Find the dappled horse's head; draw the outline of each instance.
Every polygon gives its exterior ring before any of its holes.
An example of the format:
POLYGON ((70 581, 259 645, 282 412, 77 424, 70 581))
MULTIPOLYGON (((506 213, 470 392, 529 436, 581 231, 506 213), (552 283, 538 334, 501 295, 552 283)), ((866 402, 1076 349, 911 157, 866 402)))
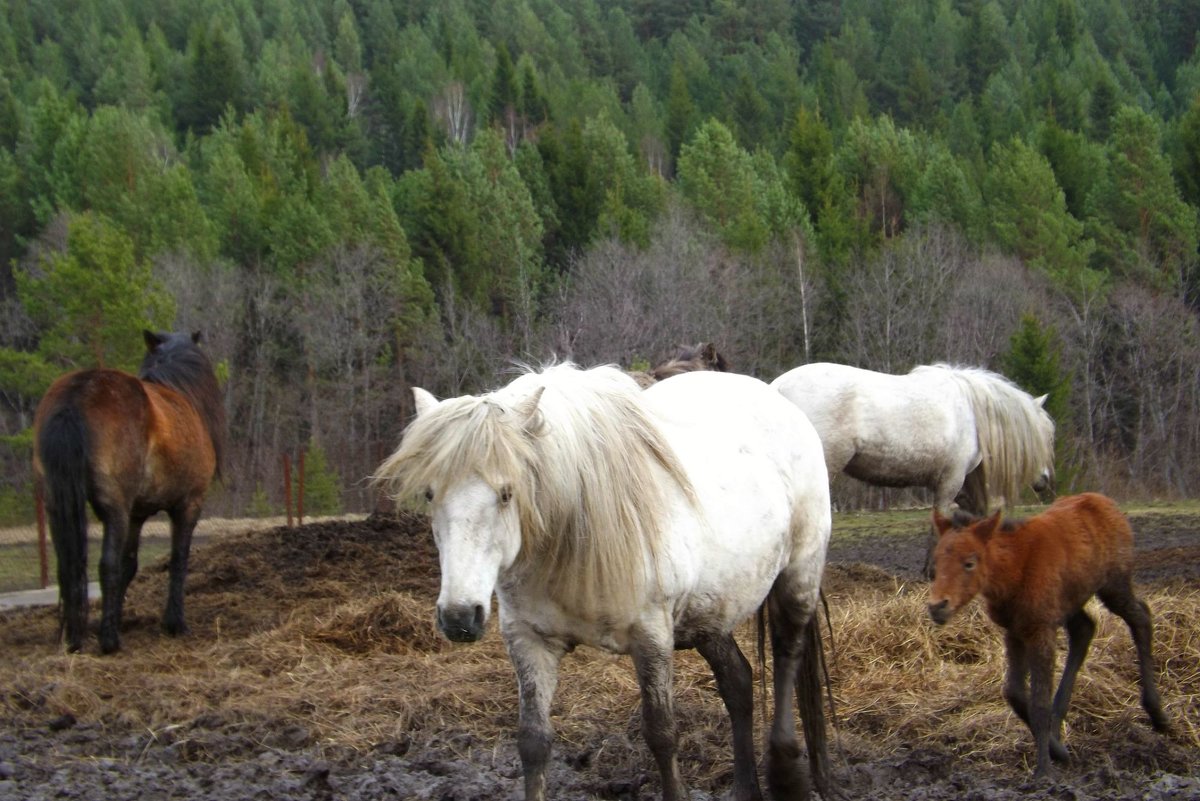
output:
POLYGON ((680 346, 674 358, 650 370, 650 376, 657 381, 686 372, 697 371, 707 371, 730 372, 730 366, 725 357, 715 350, 715 346, 711 343, 700 343, 690 346, 680 346))
POLYGON ((1033 483, 1032 488, 1042 502, 1047 503, 1053 501, 1055 494, 1054 447, 1055 435, 1055 426, 1053 420, 1045 409, 1045 402, 1048 396, 1044 394, 1033 400, 1038 412, 1037 421, 1037 427, 1043 440, 1043 462, 1033 483))
POLYGON ((989 539, 999 528, 1002 514, 998 511, 988 518, 976 518, 960 510, 948 519, 935 508, 933 514, 933 524, 938 536, 933 556, 934 575, 931 583, 928 607, 931 618, 938 624, 944 624, 958 611, 965 606, 984 588, 987 579, 986 548, 989 539))

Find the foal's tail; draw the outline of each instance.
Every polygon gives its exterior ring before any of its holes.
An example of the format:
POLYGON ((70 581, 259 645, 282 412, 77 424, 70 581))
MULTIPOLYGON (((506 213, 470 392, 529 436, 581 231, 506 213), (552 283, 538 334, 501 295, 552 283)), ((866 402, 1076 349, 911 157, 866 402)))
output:
POLYGON ((827 676, 820 627, 820 615, 814 613, 804 627, 801 636, 803 642, 800 662, 796 677, 796 700, 802 723, 808 753, 813 784, 823 799, 832 799, 832 772, 829 751, 823 693, 826 687, 827 676))
POLYGON ((80 651, 85 634, 88 609, 87 584, 87 518, 86 511, 89 449, 88 430, 80 410, 72 405, 64 405, 52 412, 40 428, 36 445, 44 474, 43 484, 50 528, 57 558, 60 599, 60 637, 64 631, 69 651, 80 651))

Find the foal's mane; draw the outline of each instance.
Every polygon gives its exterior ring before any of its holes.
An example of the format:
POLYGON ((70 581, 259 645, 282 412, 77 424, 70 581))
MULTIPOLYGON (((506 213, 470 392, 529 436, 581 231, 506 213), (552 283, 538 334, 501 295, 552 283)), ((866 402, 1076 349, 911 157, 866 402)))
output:
POLYGON ((1053 464, 1053 423, 1048 414, 1033 398, 1002 375, 980 368, 937 364, 915 368, 911 374, 932 370, 943 370, 953 377, 973 410, 985 484, 989 498, 1003 497, 1008 504, 1016 503, 1024 486, 1036 479, 1042 467, 1053 464), (1049 439, 1044 435, 1048 427, 1049 439))
POLYGON ((516 569, 575 611, 621 615, 640 605, 649 560, 656 560, 666 521, 667 499, 673 485, 692 498, 691 480, 643 405, 640 387, 620 370, 609 366, 584 370, 568 362, 523 374, 506 387, 484 395, 449 399, 417 417, 406 430, 399 449, 381 465, 375 476, 396 498, 409 497, 432 487, 436 491, 475 473, 494 488, 509 487, 521 522, 522 546, 516 569), (541 388, 534 416, 525 419, 520 407, 541 388))
POLYGON ((211 440, 216 459, 216 475, 220 478, 226 447, 227 434, 225 408, 213 365, 206 353, 197 346, 198 335, 177 334, 158 334, 159 344, 145 356, 137 376, 146 382, 171 388, 185 397, 195 409, 211 440))

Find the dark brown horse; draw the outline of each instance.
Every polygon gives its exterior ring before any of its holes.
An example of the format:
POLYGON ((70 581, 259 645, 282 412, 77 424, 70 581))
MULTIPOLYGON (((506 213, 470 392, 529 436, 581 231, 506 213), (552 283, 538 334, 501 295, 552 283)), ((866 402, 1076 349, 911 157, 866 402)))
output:
POLYGON ((716 351, 714 345, 710 342, 687 346, 680 346, 673 358, 649 371, 650 376, 657 382, 672 376, 687 372, 702 370, 729 372, 731 367, 725 357, 716 351))
POLYGON ((999 511, 984 520, 961 512, 949 520, 934 509, 933 519, 939 538, 934 554, 935 574, 930 591, 929 612, 935 623, 943 624, 978 593, 985 598, 987 615, 1004 630, 1008 669, 1003 693, 1014 711, 1031 728, 1037 747, 1036 776, 1045 775, 1051 758, 1064 762, 1069 757, 1059 738, 1075 680, 1095 632, 1095 624, 1083 607, 1093 595, 1128 624, 1136 649, 1142 690, 1141 701, 1156 731, 1170 728, 1155 686, 1151 648, 1152 627, 1149 609, 1132 589, 1133 538, 1129 522, 1111 499, 1094 492, 1059 499, 1042 513, 1025 521, 1002 522, 999 511), (1061 681, 1051 701, 1057 627, 1064 626, 1068 637, 1068 652, 1061 681))
POLYGON ((186 632, 182 597, 192 537, 209 484, 219 475, 225 440, 225 415, 212 363, 198 346, 201 334, 144 332, 147 351, 137 377, 118 370, 100 368, 73 372, 57 379, 38 405, 34 425, 34 469, 43 489, 57 559, 60 594, 60 630, 70 651, 80 651, 87 627, 87 507, 89 503, 105 529, 99 568, 103 610, 99 636, 101 652, 110 653, 120 648, 119 629, 125 593, 137 570, 140 533, 146 518, 165 510, 171 519, 170 583, 162 628, 171 636, 186 632))

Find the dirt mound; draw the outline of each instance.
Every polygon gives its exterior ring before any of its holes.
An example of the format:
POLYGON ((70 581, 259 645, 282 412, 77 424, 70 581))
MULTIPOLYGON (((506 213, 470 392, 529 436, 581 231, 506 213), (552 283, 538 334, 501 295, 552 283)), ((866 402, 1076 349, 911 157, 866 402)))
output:
MULTIPOLYGON (((476 646, 452 646, 435 631, 432 619, 439 581, 437 553, 424 515, 401 514, 218 535, 194 549, 186 597, 190 637, 169 639, 158 630, 166 583, 166 561, 144 567, 129 593, 121 654, 66 656, 54 641, 54 609, 17 610, 0 616, 0 798, 118 798, 469 799, 519 796, 520 768, 515 746, 516 687, 495 628, 476 646)), ((1138 577, 1155 612, 1162 693, 1179 726, 1171 737, 1158 737, 1142 722, 1128 634, 1102 615, 1100 631, 1079 683, 1065 734, 1075 761, 1051 784, 1030 784, 1031 739, 999 698, 1004 659, 998 633, 977 614, 936 632, 925 619, 920 568, 928 535, 919 525, 833 544, 825 584, 834 634, 827 640, 838 725, 838 775, 847 799, 1197 798, 1200 748, 1196 717, 1200 655, 1200 561, 1191 517, 1158 514, 1133 521, 1138 535, 1138 577)), ((553 712, 557 729, 550 785, 557 799, 635 798, 656 796, 657 774, 641 738, 638 689, 629 660, 581 649, 565 660, 553 712)), ((697 801, 718 797, 730 786, 728 724, 708 667, 692 652, 678 653, 676 680, 681 764, 697 801)), ((756 635, 750 625, 738 635, 744 651, 753 656, 756 635)))

